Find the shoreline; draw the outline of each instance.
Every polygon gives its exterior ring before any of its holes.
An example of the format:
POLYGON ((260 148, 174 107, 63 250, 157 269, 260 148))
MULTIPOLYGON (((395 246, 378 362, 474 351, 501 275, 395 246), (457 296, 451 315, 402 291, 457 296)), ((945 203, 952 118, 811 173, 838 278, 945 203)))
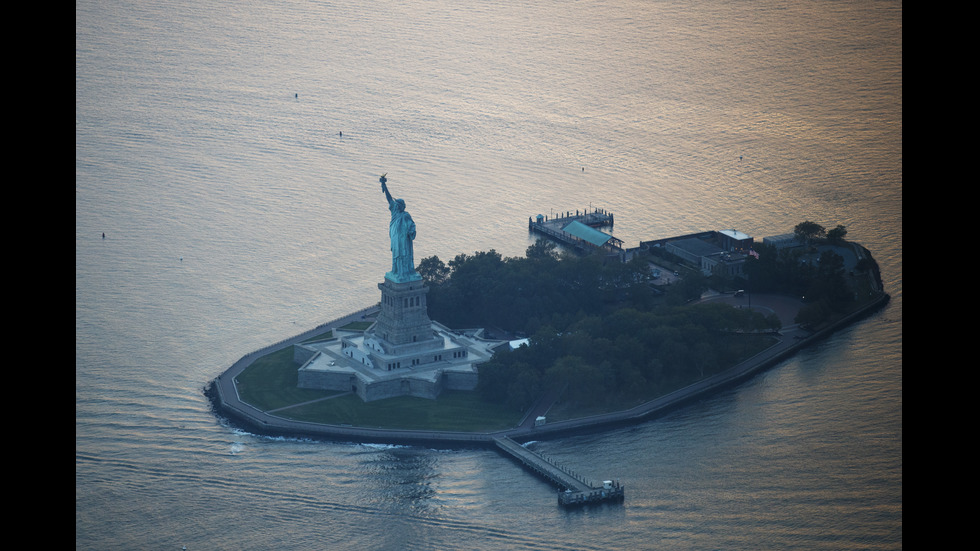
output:
POLYGON ((241 401, 235 387, 235 377, 258 358, 305 340, 332 327, 338 327, 364 318, 378 307, 369 307, 327 323, 244 356, 206 386, 204 391, 214 411, 251 432, 268 436, 305 438, 343 442, 450 447, 494 447, 496 438, 506 437, 519 442, 523 442, 596 432, 644 422, 690 402, 738 383, 773 366, 811 345, 883 308, 891 299, 887 293, 881 292, 874 300, 813 333, 794 325, 779 332, 779 342, 754 356, 720 373, 626 410, 549 423, 536 427, 519 427, 491 432, 462 432, 374 428, 314 423, 285 419, 257 409, 241 401))

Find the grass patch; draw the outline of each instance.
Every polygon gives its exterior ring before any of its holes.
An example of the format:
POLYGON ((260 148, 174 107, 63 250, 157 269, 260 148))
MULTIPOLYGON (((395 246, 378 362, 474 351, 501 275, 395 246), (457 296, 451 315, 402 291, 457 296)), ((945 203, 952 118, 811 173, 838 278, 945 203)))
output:
POLYGON ((357 322, 352 322, 340 328, 341 330, 352 331, 363 331, 369 328, 374 322, 362 321, 355 321, 357 322))
POLYGON ((280 416, 292 419, 325 424, 348 424, 356 426, 402 429, 461 431, 490 431, 511 428, 520 421, 521 414, 502 405, 485 402, 476 392, 444 391, 437 400, 412 397, 399 397, 366 403, 354 395, 337 396, 340 392, 298 388, 298 365, 293 362, 293 346, 257 359, 236 378, 238 393, 243 401, 263 411, 295 406, 275 413, 280 416), (333 396, 337 398, 321 400, 333 396), (311 401, 316 402, 298 406, 311 401))
POLYGON ((307 343, 320 341, 327 340, 333 338, 333 330, 328 330, 323 333, 313 336, 303 341, 303 343, 307 343))
POLYGON ((471 432, 500 430, 514 427, 520 420, 520 413, 504 406, 483 401, 476 392, 454 391, 445 391, 435 400, 407 396, 397 397, 365 403, 356 395, 348 395, 304 405, 279 412, 281 416, 303 421, 334 424, 348 424, 361 427, 455 431, 471 432))
POLYGON ((290 346, 280 351, 269 354, 258 359, 236 377, 236 384, 239 396, 245 402, 261 410, 266 411, 338 394, 336 392, 298 388, 297 366, 293 361, 293 347, 290 346))
MULTIPOLYGON (((485 401, 478 392, 444 391, 437 400, 404 396, 364 403, 358 396, 338 392, 298 388, 298 365, 293 362, 293 346, 257 359, 236 378, 238 393, 243 401, 265 411, 287 408, 277 411, 276 415, 295 420, 326 424, 345 424, 362 427, 414 430, 432 430, 474 432, 486 432, 514 428, 523 414, 506 405, 485 401)), ((629 408, 695 382, 700 378, 689 373, 690 380, 663 381, 647 389, 643 396, 613 397, 588 406, 559 403, 548 413, 549 420, 564 420, 629 408)), ((771 337, 741 336, 734 339, 739 342, 732 365, 772 345, 771 337)), ((324 335, 313 338, 322 341, 324 335)))

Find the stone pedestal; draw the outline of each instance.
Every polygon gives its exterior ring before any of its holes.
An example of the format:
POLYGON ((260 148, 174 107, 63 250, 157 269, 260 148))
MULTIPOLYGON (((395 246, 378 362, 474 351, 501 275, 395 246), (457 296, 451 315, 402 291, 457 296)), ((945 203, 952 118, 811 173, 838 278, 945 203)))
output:
POLYGON ((322 342, 296 344, 300 351, 293 354, 301 365, 298 371, 298 387, 355 392, 364 402, 400 396, 413 396, 434 399, 445 389, 474 391, 478 382, 478 365, 490 359, 496 346, 506 344, 501 341, 488 341, 476 334, 452 331, 428 317, 426 300, 428 289, 421 280, 395 281, 387 277, 378 286, 382 293, 381 308, 375 323, 363 333, 336 330, 333 338, 322 342))
POLYGON ((396 355, 400 352, 420 351, 433 346, 442 347, 442 341, 436 337, 432 329, 432 323, 427 313, 426 296, 429 290, 421 280, 398 283, 386 278, 384 282, 377 284, 382 293, 381 308, 377 321, 371 332, 380 342, 386 353, 396 355))

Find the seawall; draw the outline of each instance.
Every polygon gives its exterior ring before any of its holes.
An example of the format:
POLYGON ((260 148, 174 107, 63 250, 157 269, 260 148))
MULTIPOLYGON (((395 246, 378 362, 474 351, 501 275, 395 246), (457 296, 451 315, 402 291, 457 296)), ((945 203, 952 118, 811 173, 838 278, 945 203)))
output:
POLYGON ((518 428, 492 432, 462 432, 384 429, 322 424, 290 420, 261 411, 241 401, 235 388, 234 378, 257 358, 309 338, 329 327, 337 327, 363 318, 375 308, 370 307, 245 356, 208 385, 204 390, 216 412, 258 434, 341 441, 451 447, 494 447, 494 438, 508 437, 516 441, 538 440, 607 429, 644 421, 739 382, 773 366, 808 346, 820 341, 841 328, 854 323, 885 306, 891 298, 883 292, 874 301, 843 317, 827 327, 812 333, 795 326, 780 333, 780 342, 723 372, 630 409, 571 420, 552 422, 538 427, 518 428))

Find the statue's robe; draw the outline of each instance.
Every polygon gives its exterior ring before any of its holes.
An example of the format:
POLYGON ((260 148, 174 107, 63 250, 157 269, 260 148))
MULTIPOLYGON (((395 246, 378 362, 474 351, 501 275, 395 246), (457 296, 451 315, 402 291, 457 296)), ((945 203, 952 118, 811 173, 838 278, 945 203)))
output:
POLYGON ((399 207, 396 201, 390 203, 391 217, 389 228, 392 256, 392 274, 400 278, 408 278, 414 274, 414 260, 413 241, 416 236, 416 226, 410 214, 399 207))

